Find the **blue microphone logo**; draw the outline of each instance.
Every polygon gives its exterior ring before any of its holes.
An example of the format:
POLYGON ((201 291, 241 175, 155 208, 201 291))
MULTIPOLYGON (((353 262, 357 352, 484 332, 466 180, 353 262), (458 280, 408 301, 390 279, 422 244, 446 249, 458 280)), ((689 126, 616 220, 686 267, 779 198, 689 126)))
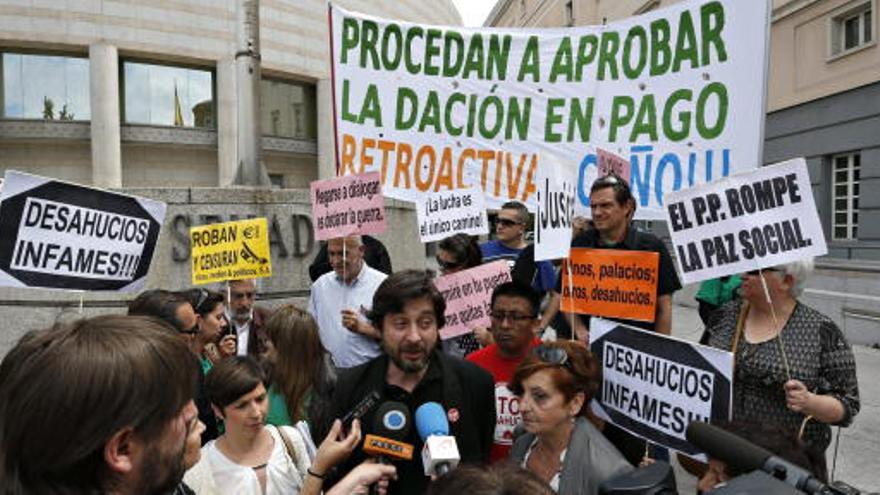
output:
POLYGON ((386 413, 382 418, 383 424, 388 430, 395 431, 399 431, 403 429, 406 425, 407 421, 406 417, 401 411, 393 410, 386 413))

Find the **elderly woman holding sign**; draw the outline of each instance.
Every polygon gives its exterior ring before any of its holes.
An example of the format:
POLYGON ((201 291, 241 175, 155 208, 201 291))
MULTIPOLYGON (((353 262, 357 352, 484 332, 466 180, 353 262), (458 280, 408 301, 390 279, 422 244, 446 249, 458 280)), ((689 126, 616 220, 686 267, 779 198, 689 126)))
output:
MULTIPOLYGON (((807 446, 819 453, 822 459, 831 439, 830 425, 849 426, 860 407, 854 356, 840 329, 831 319, 797 300, 813 267, 812 259, 745 273, 742 278, 741 300, 732 301, 715 312, 708 323, 702 342, 715 347, 730 350, 735 354, 733 416, 738 421, 775 424, 799 435, 807 446)), ((821 466, 821 471, 827 472, 826 466, 821 466)))
POLYGON ((509 387, 520 398, 520 409, 526 433, 517 438, 511 451, 511 458, 547 482, 555 492, 568 495, 595 495, 601 482, 629 471, 633 468, 620 453, 586 417, 590 398, 598 389, 601 380, 599 363, 582 342, 560 341, 539 346, 518 367, 509 387))

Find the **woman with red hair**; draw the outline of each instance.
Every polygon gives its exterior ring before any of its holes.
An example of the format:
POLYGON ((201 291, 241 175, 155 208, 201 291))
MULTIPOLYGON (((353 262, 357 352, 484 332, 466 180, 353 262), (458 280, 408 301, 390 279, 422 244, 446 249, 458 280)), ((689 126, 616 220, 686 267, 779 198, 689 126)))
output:
POLYGON ((538 346, 518 367, 511 384, 511 390, 520 398, 520 410, 526 432, 516 440, 511 451, 511 458, 546 481, 556 493, 579 495, 596 495, 600 484, 608 479, 627 472, 633 469, 620 453, 586 417, 589 400, 598 389, 601 380, 599 364, 593 356, 580 342, 560 341, 538 346))

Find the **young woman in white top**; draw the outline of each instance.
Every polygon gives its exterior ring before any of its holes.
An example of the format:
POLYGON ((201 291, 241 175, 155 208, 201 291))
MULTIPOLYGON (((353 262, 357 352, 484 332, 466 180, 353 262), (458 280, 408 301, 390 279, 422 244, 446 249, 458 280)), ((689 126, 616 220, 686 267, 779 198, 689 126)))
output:
MULTIPOLYGON (((185 483, 198 494, 262 495, 289 494, 316 495, 321 493, 323 478, 328 470, 348 457, 360 440, 360 428, 356 421, 347 437, 340 437, 341 423, 336 420, 329 435, 317 450, 306 446, 312 443, 306 428, 265 426, 265 421, 269 405, 262 369, 251 357, 234 356, 223 360, 213 367, 206 377, 206 392, 216 415, 225 422, 226 433, 203 447, 201 459, 185 476, 185 483), (316 453, 310 457, 309 450, 316 453)), ((393 476, 393 470, 367 466, 359 472, 358 484, 373 482, 380 478, 393 476)))

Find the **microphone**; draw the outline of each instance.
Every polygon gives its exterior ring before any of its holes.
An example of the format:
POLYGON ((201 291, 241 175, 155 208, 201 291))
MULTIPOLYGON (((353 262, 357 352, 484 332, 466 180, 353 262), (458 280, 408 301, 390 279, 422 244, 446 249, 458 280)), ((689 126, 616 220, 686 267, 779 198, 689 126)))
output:
POLYGON ((415 417, 416 428, 424 444, 422 450, 422 458, 425 476, 442 476, 454 468, 459 464, 460 457, 455 437, 449 435, 449 424, 443 407, 438 402, 428 402, 423 404, 416 410, 415 417))
POLYGON ((344 431, 348 432, 354 419, 360 419, 377 405, 381 399, 379 392, 373 390, 359 401, 352 409, 345 414, 341 420, 343 425, 344 431))
POLYGON ((376 412, 373 433, 365 436, 363 451, 370 456, 377 458, 380 463, 388 464, 393 460, 411 460, 413 456, 414 446, 403 441, 409 433, 411 426, 411 420, 409 411, 406 405, 400 402, 392 401, 386 401, 381 404, 376 412))
POLYGON ((769 451, 753 444, 732 433, 704 422, 695 421, 690 423, 686 431, 686 440, 701 449, 711 457, 721 460, 736 471, 747 472, 757 470, 761 470, 786 483, 809 494, 819 493, 827 489, 826 485, 814 477, 812 473, 773 454, 769 451))

